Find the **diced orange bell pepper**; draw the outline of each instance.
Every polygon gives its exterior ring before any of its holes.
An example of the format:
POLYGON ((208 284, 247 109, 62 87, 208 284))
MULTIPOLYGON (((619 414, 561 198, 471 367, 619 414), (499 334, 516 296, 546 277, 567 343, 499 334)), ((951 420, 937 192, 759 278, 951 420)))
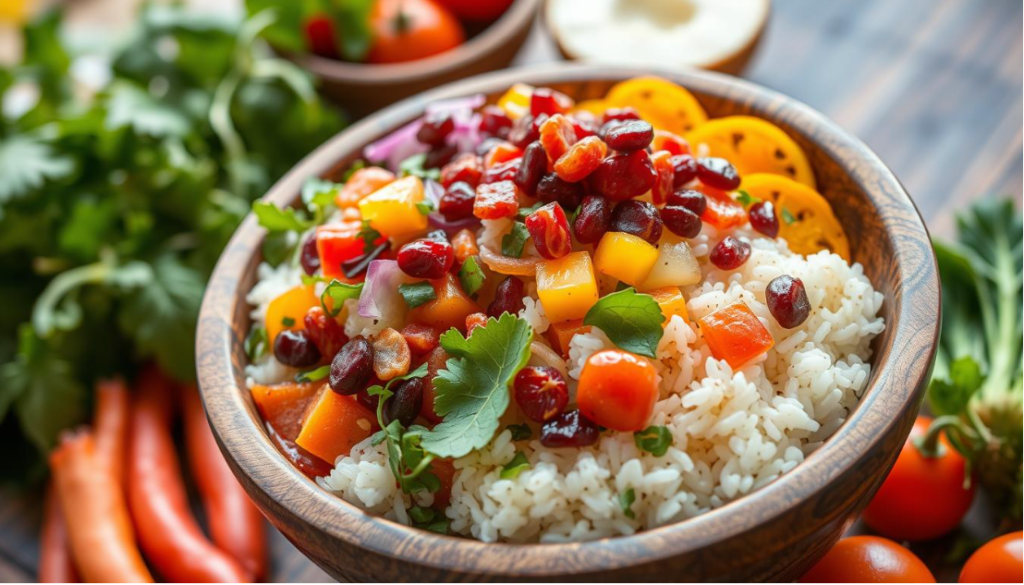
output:
POLYGON ((448 273, 443 278, 430 281, 435 291, 436 298, 411 310, 409 314, 409 321, 438 328, 445 331, 453 327, 465 332, 466 324, 466 317, 475 312, 482 312, 480 306, 466 295, 454 275, 448 273))
POLYGON ((295 442, 305 450, 325 461, 333 464, 338 457, 349 453, 354 445, 364 440, 378 429, 375 415, 360 404, 354 397, 341 395, 333 391, 325 384, 306 418, 295 442))
POLYGON ((770 333, 744 302, 737 302, 721 308, 700 319, 700 329, 714 357, 726 361, 732 368, 738 368, 772 348, 775 342, 770 333))
POLYGON ((307 286, 301 285, 290 289, 272 300, 267 306, 266 319, 266 330, 270 346, 272 348, 278 334, 284 330, 298 331, 304 328, 304 318, 308 310, 315 306, 319 306, 319 301, 312 285, 307 286))
POLYGON ((729 229, 741 226, 747 221, 747 214, 741 203, 734 201, 728 192, 717 189, 704 185, 700 185, 699 190, 706 195, 707 206, 700 219, 718 229, 729 229))
POLYGON ((507 90, 497 102, 498 107, 505 111, 508 116, 514 120, 519 118, 530 112, 530 104, 533 90, 532 86, 522 83, 515 83, 512 87, 507 90))
MULTIPOLYGON (((359 235, 362 228, 360 222, 344 222, 342 223, 319 226, 316 231, 317 249, 321 264, 321 271, 324 278, 345 280, 341 265, 346 262, 365 253, 366 243, 359 235)), ((385 241, 387 237, 383 236, 373 243, 376 245, 385 241)))
POLYGON ((491 147, 484 157, 484 168, 489 169, 517 158, 523 156, 523 151, 518 147, 506 141, 502 141, 491 147))
POLYGON ((305 415, 322 384, 312 383, 297 383, 287 382, 273 385, 256 385, 252 387, 251 392, 253 399, 265 422, 271 425, 283 439, 294 441, 299 435, 305 415))
POLYGON ((407 176, 392 182, 362 199, 359 203, 359 209, 363 220, 367 221, 381 233, 394 237, 407 236, 421 232, 427 228, 428 219, 416 205, 424 200, 424 186, 422 180, 415 176, 407 176))
POLYGON ((564 358, 568 359, 570 341, 577 333, 587 333, 591 330, 590 326, 583 325, 582 319, 574 319, 557 323, 551 323, 547 331, 548 337, 556 351, 560 353, 564 358))
POLYGON ((380 167, 371 166, 360 169, 354 172, 348 180, 335 196, 335 203, 340 208, 355 207, 365 197, 396 180, 396 176, 392 172, 380 167))
POLYGON ((686 307, 686 300, 680 288, 676 286, 669 286, 649 291, 646 293, 652 296, 659 305, 665 319, 663 324, 667 324, 673 315, 681 316, 684 320, 688 320, 688 313, 686 307))

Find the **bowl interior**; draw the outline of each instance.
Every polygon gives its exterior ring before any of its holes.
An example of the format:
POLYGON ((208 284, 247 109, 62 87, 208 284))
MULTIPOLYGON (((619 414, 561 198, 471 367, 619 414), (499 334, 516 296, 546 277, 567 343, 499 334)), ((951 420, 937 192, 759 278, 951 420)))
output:
MULTIPOLYGON (((826 443, 788 474, 751 494, 698 517, 631 536, 572 545, 491 545, 418 531, 366 513, 319 488, 293 468, 271 445, 245 385, 243 341, 250 325, 245 295, 255 281, 263 232, 251 215, 239 229, 220 261, 204 301, 198 341, 200 381, 213 427, 230 461, 261 507, 282 509, 354 548, 399 555, 423 565, 464 570, 471 573, 521 576, 558 575, 585 561, 591 572, 656 561, 665 556, 698 549, 752 530, 806 499, 827 494, 832 482, 865 463, 882 473, 896 452, 865 462, 866 456, 909 410, 916 410, 934 351, 938 322, 938 289, 934 259, 922 220, 896 178, 867 148, 817 112, 777 93, 725 76, 703 72, 656 71, 692 91, 712 117, 740 114, 762 117, 784 128, 808 154, 821 192, 829 199, 850 240, 852 254, 885 300, 882 310, 887 329, 875 339, 871 378, 862 401, 841 428, 826 443), (400 553, 392 553, 394 542, 408 543, 400 553)), ((626 68, 565 65, 500 72, 470 79, 403 101, 351 127, 309 156, 271 190, 266 199, 283 206, 296 202, 303 180, 312 175, 335 179, 360 156, 362 147, 421 114, 428 101, 484 92, 492 102, 515 81, 551 86, 578 100, 602 97, 615 82, 653 72, 626 68)))

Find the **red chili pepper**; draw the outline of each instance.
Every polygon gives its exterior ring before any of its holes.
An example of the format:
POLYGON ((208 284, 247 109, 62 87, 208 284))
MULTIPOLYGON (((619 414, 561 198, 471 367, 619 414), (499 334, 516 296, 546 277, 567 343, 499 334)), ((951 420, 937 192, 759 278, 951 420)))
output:
POLYGON ((217 546, 232 556, 259 582, 266 577, 267 561, 264 517, 250 499, 231 471, 219 449, 206 417, 198 391, 193 385, 183 388, 185 438, 191 473, 202 498, 212 539, 217 546))
POLYGON ((129 426, 130 396, 123 380, 119 378, 101 381, 96 385, 96 408, 94 416, 95 441, 98 455, 105 460, 118 483, 123 486, 125 477, 125 462, 127 455, 127 445, 129 426))
POLYGON ((152 578, 135 543, 132 531, 132 521, 120 486, 97 451, 93 433, 86 430, 64 435, 59 446, 50 455, 49 462, 65 516, 67 531, 76 563, 83 579, 88 582, 153 582, 152 578))
POLYGON ((171 432, 174 387, 172 383, 152 367, 140 374, 132 406, 127 482, 128 499, 141 546, 147 558, 161 575, 168 580, 178 582, 248 582, 251 576, 229 555, 216 547, 204 536, 190 511, 171 432))
POLYGON ((40 553, 38 569, 38 580, 42 583, 74 583, 81 582, 71 553, 69 537, 58 494, 53 484, 48 487, 44 507, 43 522, 40 539, 40 553))

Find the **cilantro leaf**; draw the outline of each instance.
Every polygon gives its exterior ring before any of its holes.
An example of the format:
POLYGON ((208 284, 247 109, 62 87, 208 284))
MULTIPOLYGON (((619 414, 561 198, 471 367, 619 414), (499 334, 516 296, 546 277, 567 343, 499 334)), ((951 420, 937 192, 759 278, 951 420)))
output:
POLYGON ((602 298, 589 310, 584 318, 584 324, 600 328, 616 346, 624 350, 655 359, 657 348, 663 334, 662 324, 665 318, 657 302, 650 295, 637 293, 632 287, 610 294, 602 298))
POLYGON ((107 105, 106 126, 111 129, 130 127, 139 135, 147 135, 157 138, 176 137, 184 137, 192 131, 192 124, 186 115, 165 101, 155 99, 151 94, 128 83, 122 82, 113 84, 110 90, 110 98, 107 105))
POLYGON ((309 371, 299 373, 295 377, 296 383, 315 382, 321 380, 327 377, 330 373, 331 365, 328 364, 309 371))
POLYGON ((325 313, 333 317, 337 316, 341 311, 346 300, 353 298, 359 298, 364 287, 364 283, 349 284, 334 279, 329 283, 320 296, 321 305, 325 313), (331 299, 333 308, 328 308, 327 299, 331 299))
POLYGON ((383 236, 379 231, 372 227, 368 220, 363 220, 361 229, 357 234, 357 238, 364 240, 364 254, 368 254, 374 250, 383 236))
POLYGON ((518 222, 514 222, 510 233, 503 236, 501 246, 502 255, 508 257, 521 258, 526 241, 529 239, 529 232, 524 223, 518 222))
POLYGON ((487 324, 475 330, 470 341, 454 328, 440 336, 440 344, 452 357, 434 379, 436 394, 434 409, 444 419, 437 426, 423 434, 422 443, 424 449, 440 457, 460 457, 475 449, 482 448, 490 441, 498 427, 499 419, 509 405, 509 386, 515 375, 528 361, 534 332, 526 321, 506 313, 498 319, 490 318, 487 324))
POLYGON ((2 217, 3 204, 14 199, 26 196, 30 192, 43 186, 46 182, 66 178, 71 174, 75 166, 70 158, 56 154, 48 143, 22 135, 15 135, 0 141, 0 177, 4 177, 0 184, 0 217, 2 217))
POLYGON ((304 204, 315 212, 316 216, 314 220, 316 224, 322 223, 326 209, 334 205, 335 196, 342 185, 315 177, 309 177, 303 184, 301 192, 301 198, 304 204))
POLYGON ((469 256, 461 266, 458 274, 463 291, 469 296, 474 298, 482 286, 486 278, 475 256, 469 256))
POLYGON ((752 205, 761 201, 760 198, 755 197, 751 195, 746 191, 742 189, 738 191, 737 201, 742 204, 744 208, 748 208, 752 205))
POLYGON ((636 498, 634 489, 631 487, 624 492, 620 493, 618 500, 621 508, 625 516, 631 519, 635 519, 635 514, 631 507, 636 498))
POLYGON ((672 444, 673 438, 668 428, 664 426, 650 426, 643 430, 634 432, 634 442, 639 449, 646 451, 658 457, 664 456, 668 449, 672 444))
POLYGON ((409 509, 409 515, 413 522, 413 526, 441 534, 447 534, 449 521, 442 512, 433 508, 428 508, 419 506, 415 506, 409 509))
POLYGON ((299 216, 293 208, 282 209, 271 203, 262 201, 257 201, 253 203, 252 209, 258 220, 260 225, 271 232, 279 232, 288 231, 303 232, 311 227, 311 222, 299 216))
POLYGON ((525 454, 521 451, 517 451, 511 461, 505 465, 503 467, 499 475, 501 479, 514 479, 518 477, 522 471, 530 468, 530 464, 525 454))
POLYGON ((392 384, 414 378, 421 378, 429 372, 425 362, 408 374, 394 378, 384 386, 374 385, 367 389, 369 396, 378 396, 377 418, 382 430, 373 436, 371 440, 373 446, 387 440, 388 460, 394 476, 405 493, 412 493, 426 489, 433 492, 440 488, 440 481, 428 470, 435 456, 425 451, 421 445, 421 437, 426 428, 414 425, 406 430, 397 419, 385 425, 384 410, 386 402, 395 394, 391 390, 392 384))
POLYGON ((436 293, 433 287, 429 282, 424 281, 422 282, 402 284, 398 287, 399 292, 405 301, 409 308, 415 308, 428 302, 436 299, 436 293))
POLYGON ((424 166, 426 162, 427 153, 420 153, 408 157, 399 164, 400 177, 411 176, 416 176, 424 180, 431 179, 436 181, 440 179, 440 170, 436 168, 430 169, 425 169, 424 166))

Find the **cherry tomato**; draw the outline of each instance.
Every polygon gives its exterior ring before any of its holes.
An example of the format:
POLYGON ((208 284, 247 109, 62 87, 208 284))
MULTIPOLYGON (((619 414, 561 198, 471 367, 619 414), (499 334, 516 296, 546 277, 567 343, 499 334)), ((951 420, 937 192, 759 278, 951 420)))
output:
POLYGON ((487 21, 494 20, 501 16, 508 8, 512 4, 513 0, 439 0, 439 2, 450 10, 459 18, 469 21, 487 21))
POLYGON ((967 561, 961 572, 959 579, 959 583, 983 583, 987 582, 1002 583, 1017 583, 1021 582, 1024 560, 1024 533, 1017 531, 991 540, 974 553, 967 561))
POLYGON ((940 440, 941 454, 937 457, 925 457, 913 443, 914 439, 925 435, 931 421, 928 416, 919 416, 892 470, 865 511, 863 518, 870 527, 883 535, 894 539, 914 541, 935 538, 947 533, 958 525, 970 506, 974 496, 973 481, 970 489, 964 489, 965 460, 950 444, 943 433, 940 440))
POLYGON ((597 352, 589 357, 581 373, 577 390, 577 402, 579 409, 584 416, 599 425, 619 431, 638 431, 646 428, 659 394, 656 373, 653 366, 645 359, 621 350, 613 349, 597 352))
POLYGON ((800 578, 801 583, 879 583, 912 582, 934 583, 935 579, 924 563, 909 550, 888 539, 871 536, 853 536, 841 540, 809 571, 800 578))
POLYGON ((462 26, 451 12, 431 0, 377 0, 370 20, 375 39, 366 60, 370 63, 394 63, 411 61, 428 57, 451 49, 463 43, 465 36, 462 26))
POLYGON ((306 41, 310 51, 317 55, 332 59, 339 59, 340 57, 336 40, 336 34, 333 21, 326 15, 321 13, 310 17, 305 24, 305 29, 306 41))

